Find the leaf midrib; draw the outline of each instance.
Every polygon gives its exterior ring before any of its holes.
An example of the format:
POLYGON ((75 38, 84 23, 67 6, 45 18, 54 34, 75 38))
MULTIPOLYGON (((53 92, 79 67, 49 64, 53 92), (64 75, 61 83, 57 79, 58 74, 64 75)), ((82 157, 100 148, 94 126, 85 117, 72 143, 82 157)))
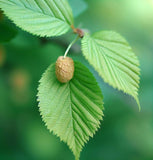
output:
MULTIPOLYGON (((92 39, 89 37, 88 37, 91 41, 93 41, 96 45, 98 48, 99 44, 96 42, 97 39, 95 39, 94 37, 92 39)), ((108 56, 109 59, 111 58, 103 51, 103 55, 108 56)), ((131 71, 133 71, 133 73, 137 75, 138 73, 137 72, 130 69, 131 71)), ((116 87, 112 84, 114 88, 118 88, 119 90, 122 90, 117 87, 116 87)), ((124 71, 120 70, 120 68, 118 68, 118 66, 117 66, 117 69, 119 69, 120 71, 124 72, 124 71)), ((137 80, 132 77, 129 75, 136 82, 137 80)), ((138 87, 134 85, 135 86, 135 89, 138 89, 138 87)), ((100 73, 102 72, 96 67, 99 70, 100 73)), ((88 47, 88 50, 90 47, 88 47)), ((103 46, 100 46, 103 47, 103 46)), ((136 65, 134 64, 137 67, 136 65)), ((132 85, 133 85, 133 82, 132 85)), ((128 67, 126 66, 128 68, 128 67)), ((131 82, 130 83, 131 84, 131 82)), ((136 95, 134 94, 134 95, 136 95)), ((98 39, 99 40, 99 39, 98 39)), ((105 48, 105 47, 104 47, 105 48)), ((116 53, 116 52, 115 53, 116 53)), ((124 57, 123 58, 124 58, 124 57)), ((114 64, 113 65, 114 65, 114 64)), ((127 74, 127 73, 126 73, 127 74)), ((102 75, 103 76, 103 75, 102 75)), ((139 80, 138 80, 139 81, 139 80)))
MULTIPOLYGON (((98 43, 96 40, 100 41, 104 41, 106 40, 102 40, 93 38, 94 42, 99 46, 101 46, 106 49, 112 52, 113 52, 124 59, 130 63, 131 63, 137 67, 138 67, 134 62, 130 61, 128 60, 130 59, 128 59, 115 51, 114 51, 111 49, 103 45, 98 43)), ((130 50, 131 50, 131 49, 130 48, 130 50)), ((137 59, 136 58, 136 60, 137 60, 137 59)))
MULTIPOLYGON (((59 20, 57 21, 61 21, 65 23, 66 22, 68 26, 69 24, 66 19, 64 21, 63 19, 59 17, 57 18, 56 16, 52 16, 43 12, 42 12, 38 11, 37 12, 31 8, 26 8, 28 7, 23 4, 25 7, 25 8, 22 6, 14 2, 10 1, 9 0, 9 4, 6 2, 3 3, 7 3, 5 4, 10 5, 10 3, 13 3, 11 4, 20 8, 22 8, 26 10, 28 10, 35 13, 42 14, 44 16, 52 17, 53 18, 59 20)), ((40 9, 42 11, 42 10, 39 5, 38 6, 40 9)), ((46 1, 45 0, 45 2, 46 2, 46 1)), ((53 14, 54 14, 54 13, 53 12, 53 14)))
POLYGON ((68 83, 69 92, 70 106, 70 110, 71 114, 70 112, 72 118, 71 123, 72 123, 73 133, 74 140, 75 146, 75 153, 73 154, 77 155, 76 152, 76 139, 75 134, 74 123, 74 119, 73 115, 72 111, 73 113, 72 108, 72 103, 71 98, 72 100, 71 96, 72 97, 70 86, 71 81, 69 82, 68 83))
MULTIPOLYGON (((135 81, 138 82, 132 77, 131 77, 128 72, 126 72, 114 64, 112 65, 114 65, 120 70, 121 70, 127 74, 135 81)), ((100 46, 108 50, 110 50, 110 51, 115 53, 119 55, 118 53, 102 45, 100 46)), ((104 50, 102 50, 103 54, 109 58, 107 59, 113 59, 113 58, 106 54, 104 50)), ((128 69, 130 69, 133 73, 137 75, 138 73, 134 70, 125 65, 128 69)), ((99 45, 93 37, 93 40, 98 47, 99 45)), ((134 67, 139 67, 137 66, 133 63, 129 61, 128 62, 133 64, 134 65, 136 66, 134 67)), ((128 60, 124 57, 121 57, 126 60, 128 60)), ((117 60, 118 62, 122 64, 121 62, 117 60)), ((112 62, 111 61, 111 63, 112 63, 112 62)))

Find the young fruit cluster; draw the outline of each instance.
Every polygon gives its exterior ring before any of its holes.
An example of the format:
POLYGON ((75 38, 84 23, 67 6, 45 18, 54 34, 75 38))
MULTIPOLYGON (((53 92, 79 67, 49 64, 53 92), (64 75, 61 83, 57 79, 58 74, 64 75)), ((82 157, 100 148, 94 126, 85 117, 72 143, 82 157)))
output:
POLYGON ((56 76, 58 80, 62 83, 65 83, 69 81, 73 78, 74 72, 74 63, 72 59, 73 58, 61 56, 57 59, 55 67, 55 70, 56 76))

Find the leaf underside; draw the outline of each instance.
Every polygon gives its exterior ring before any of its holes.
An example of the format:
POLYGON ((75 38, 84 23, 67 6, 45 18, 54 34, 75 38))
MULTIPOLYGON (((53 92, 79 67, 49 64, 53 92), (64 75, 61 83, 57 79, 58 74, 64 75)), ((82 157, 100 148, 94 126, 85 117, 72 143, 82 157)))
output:
POLYGON ((0 0, 0 7, 9 18, 18 26, 24 30, 36 35, 43 36, 41 37, 48 36, 46 37, 53 36, 57 36, 61 35, 65 33, 70 29, 70 25, 74 23, 73 22, 72 12, 67 0, 17 0, 0 0))
POLYGON ((134 97, 140 109, 140 106, 138 98, 139 79, 140 71, 139 66, 139 62, 137 58, 133 52, 131 48, 125 39, 117 33, 116 33, 112 31, 101 31, 96 33, 91 36, 88 34, 85 35, 82 41, 82 50, 83 54, 90 63, 104 80, 106 82, 115 88, 116 88, 134 97))
POLYGON ((89 137, 93 137, 93 135, 98 128, 100 124, 100 120, 102 120, 103 112, 102 113, 103 107, 103 97, 100 89, 94 77, 85 66, 80 63, 75 62, 75 71, 74 76, 72 80, 65 84, 60 83, 56 78, 55 73, 55 64, 52 64, 46 71, 43 75, 40 81, 40 84, 38 88, 38 95, 39 107, 42 118, 46 125, 49 130, 59 137, 63 141, 67 143, 69 147, 73 152, 75 156, 76 160, 79 160, 81 150, 84 145, 89 139, 89 137))

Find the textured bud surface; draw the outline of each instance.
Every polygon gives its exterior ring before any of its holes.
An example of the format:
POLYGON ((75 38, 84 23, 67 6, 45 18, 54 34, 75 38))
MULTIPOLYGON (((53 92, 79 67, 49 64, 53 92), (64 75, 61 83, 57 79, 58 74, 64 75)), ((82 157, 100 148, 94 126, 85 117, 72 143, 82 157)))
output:
POLYGON ((65 83, 69 81, 73 78, 74 72, 74 63, 72 59, 73 58, 67 57, 64 58, 63 56, 62 56, 61 56, 57 59, 56 64, 55 71, 57 79, 62 83, 65 83))

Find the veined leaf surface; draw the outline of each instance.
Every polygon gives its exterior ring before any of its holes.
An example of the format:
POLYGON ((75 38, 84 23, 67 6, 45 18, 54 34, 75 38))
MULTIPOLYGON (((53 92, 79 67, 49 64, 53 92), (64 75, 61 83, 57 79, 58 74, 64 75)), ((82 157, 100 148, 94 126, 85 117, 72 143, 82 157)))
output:
POLYGON ((61 35, 65 33, 70 29, 70 25, 74 23, 73 22, 72 12, 67 0, 0 0, 0 7, 9 18, 14 21, 15 24, 25 30, 33 34, 41 36, 57 36, 61 35))
POLYGON ((87 33, 82 40, 82 48, 83 54, 90 63, 104 80, 104 81, 108 83, 115 88, 116 88, 134 97, 140 109, 140 106, 138 98, 139 78, 140 71, 139 66, 139 62, 136 56, 133 52, 131 48, 125 39, 117 33, 110 31, 101 31, 96 33, 91 36, 87 33))
POLYGON ((69 147, 73 152, 75 156, 76 160, 79 160, 81 150, 84 145, 89 139, 89 137, 93 137, 93 135, 98 128, 100 124, 100 120, 102 120, 103 112, 102 113, 103 107, 103 97, 100 89, 94 77, 85 66, 80 63, 75 62, 75 71, 74 76, 72 80, 65 84, 60 83, 56 78, 55 73, 55 64, 52 64, 46 71, 41 78, 40 83, 38 90, 38 97, 40 112, 45 123, 48 129, 55 134, 60 137, 61 140, 67 143, 69 147))

